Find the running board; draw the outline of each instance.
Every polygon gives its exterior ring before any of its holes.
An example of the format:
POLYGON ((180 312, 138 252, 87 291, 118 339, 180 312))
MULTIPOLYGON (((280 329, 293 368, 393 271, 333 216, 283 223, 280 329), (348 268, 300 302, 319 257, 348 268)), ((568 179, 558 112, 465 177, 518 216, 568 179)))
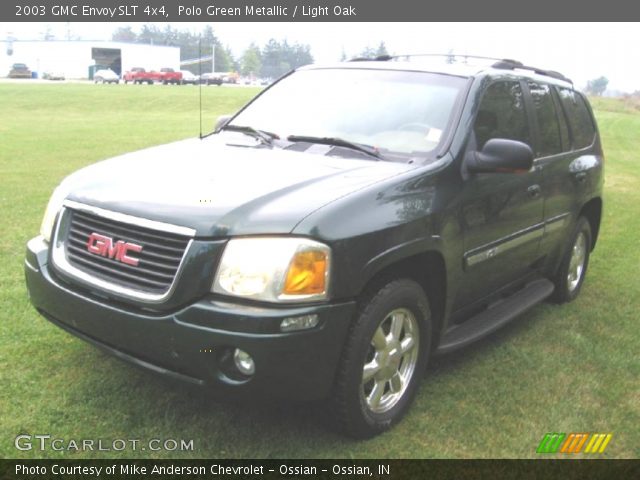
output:
POLYGON ((438 348, 436 354, 448 353, 463 347, 491 333, 496 330, 553 294, 554 286, 552 282, 546 279, 539 279, 530 283, 509 297, 494 304, 485 310, 449 331, 444 335, 438 348))

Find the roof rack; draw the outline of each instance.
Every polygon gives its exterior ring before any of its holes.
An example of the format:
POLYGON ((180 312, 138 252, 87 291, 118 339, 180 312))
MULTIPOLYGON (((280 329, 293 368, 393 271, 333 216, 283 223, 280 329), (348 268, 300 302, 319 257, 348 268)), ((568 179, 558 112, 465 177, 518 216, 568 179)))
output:
POLYGON ((492 65, 493 68, 514 70, 515 69, 522 69, 532 71, 537 74, 546 76, 560 80, 565 81, 573 85, 573 82, 568 78, 562 74, 556 71, 537 68, 538 67, 529 66, 525 65, 521 62, 513 60, 508 59, 504 59, 492 65))
POLYGON ((414 54, 392 55, 383 55, 371 58, 372 57, 359 57, 348 60, 351 61, 385 61, 405 59, 409 59, 415 57, 442 57, 450 59, 461 58, 463 63, 467 63, 469 59, 475 59, 497 61, 502 61, 503 59, 498 58, 470 55, 450 54, 441 54, 427 53, 425 54, 414 54))
POLYGON ((498 69, 512 70, 519 69, 528 70, 540 75, 546 76, 567 82, 573 85, 573 82, 562 74, 556 71, 543 69, 525 65, 521 62, 516 60, 483 56, 454 54, 450 53, 444 54, 438 54, 428 53, 426 54, 385 55, 383 55, 373 58, 360 57, 351 59, 350 61, 381 61, 400 60, 404 59, 408 60, 414 57, 442 57, 447 59, 454 63, 458 59, 462 59, 462 63, 468 63, 468 59, 491 61, 496 62, 489 66, 498 69))

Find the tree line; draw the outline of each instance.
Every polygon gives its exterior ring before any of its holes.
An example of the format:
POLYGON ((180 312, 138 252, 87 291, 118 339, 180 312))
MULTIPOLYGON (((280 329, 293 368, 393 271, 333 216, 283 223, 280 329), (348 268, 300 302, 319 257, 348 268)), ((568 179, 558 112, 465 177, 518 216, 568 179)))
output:
MULTIPOLYGON (((215 72, 234 71, 248 77, 276 78, 295 68, 312 63, 314 59, 309 44, 290 43, 286 40, 271 39, 262 46, 252 42, 237 59, 228 45, 225 45, 215 33, 212 27, 207 25, 199 32, 177 29, 168 24, 163 27, 152 24, 144 24, 139 31, 134 31, 131 26, 120 27, 113 32, 112 41, 180 47, 181 61, 209 57, 214 52, 215 72)), ((366 47, 357 54, 348 56, 343 49, 340 60, 344 61, 353 58, 374 58, 388 53, 384 42, 380 42, 377 47, 366 47)), ((212 72, 212 61, 205 61, 200 65, 196 63, 184 67, 195 74, 212 72)))
MULTIPOLYGON (((291 44, 285 40, 279 41, 275 39, 271 39, 261 47, 253 43, 244 51, 240 57, 236 58, 228 45, 224 45, 211 26, 205 26, 201 32, 195 32, 177 29, 169 25, 162 27, 151 24, 144 24, 138 33, 130 26, 120 27, 113 32, 112 37, 113 41, 180 47, 181 61, 210 57, 214 53, 215 72, 225 72, 234 71, 246 76, 273 78, 279 77, 290 70, 314 62, 309 45, 295 43, 291 44)), ((212 61, 207 61, 186 65, 185 69, 189 70, 196 74, 201 73, 208 73, 212 71, 212 61)))

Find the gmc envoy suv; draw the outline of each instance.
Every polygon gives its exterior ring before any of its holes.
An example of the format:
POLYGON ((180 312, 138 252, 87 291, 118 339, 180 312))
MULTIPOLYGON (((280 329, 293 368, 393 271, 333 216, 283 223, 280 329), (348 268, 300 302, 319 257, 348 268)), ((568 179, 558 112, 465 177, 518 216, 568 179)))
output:
POLYGON ((415 58, 383 58, 296 69, 265 90, 233 116, 220 118, 213 134, 130 153, 89 166, 67 177, 55 190, 48 205, 39 235, 28 242, 24 271, 32 304, 50 322, 119 358, 162 375, 212 389, 226 396, 304 400, 327 399, 339 428, 354 437, 368 437, 386 430, 403 416, 415 396, 430 355, 454 351, 486 335, 548 298, 567 303, 578 296, 598 234, 602 209, 603 155, 596 123, 587 99, 561 74, 505 60, 435 65, 415 58))

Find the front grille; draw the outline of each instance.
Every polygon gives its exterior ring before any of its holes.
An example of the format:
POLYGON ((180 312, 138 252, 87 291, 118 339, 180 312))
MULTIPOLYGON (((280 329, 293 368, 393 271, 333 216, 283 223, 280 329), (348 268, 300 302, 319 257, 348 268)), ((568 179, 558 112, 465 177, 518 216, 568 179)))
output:
POLYGON ((136 290, 156 294, 166 293, 172 284, 190 239, 186 236, 151 229, 117 221, 82 211, 72 210, 65 246, 65 251, 68 262, 80 270, 114 284, 136 290), (112 238, 114 243, 120 240, 142 246, 142 251, 130 254, 140 261, 137 266, 129 265, 108 256, 102 256, 88 251, 88 241, 92 232, 112 238))

